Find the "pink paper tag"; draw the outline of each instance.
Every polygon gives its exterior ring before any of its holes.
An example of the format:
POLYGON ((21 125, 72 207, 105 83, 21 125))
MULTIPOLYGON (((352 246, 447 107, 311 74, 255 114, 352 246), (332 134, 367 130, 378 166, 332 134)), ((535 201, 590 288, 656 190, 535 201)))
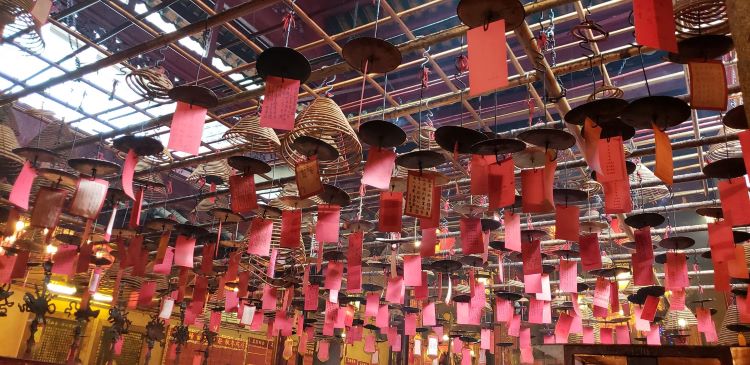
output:
POLYGON ((257 217, 252 220, 249 232, 249 242, 247 250, 247 253, 260 256, 268 256, 270 252, 270 246, 273 230, 273 221, 257 217))
POLYGON ((602 266, 602 259, 597 233, 593 233, 580 236, 579 247, 582 267, 584 271, 590 271, 596 269, 600 269, 602 266))
POLYGON ((316 241, 324 243, 337 243, 339 238, 339 226, 341 207, 336 205, 318 205, 318 219, 316 225, 315 237, 316 241))
POLYGON ((300 245, 301 235, 301 228, 302 212, 298 209, 293 210, 284 210, 282 213, 282 227, 280 239, 280 247, 284 248, 297 249, 300 245))
POLYGON ((610 294, 611 286, 609 280, 608 280, 599 276, 596 280, 595 290, 593 304, 595 307, 599 307, 607 309, 609 306, 610 298, 611 292, 610 294))
POLYGON ((78 247, 74 245, 59 245, 57 251, 53 257, 53 262, 52 273, 55 274, 70 276, 74 273, 74 270, 77 256, 78 247))
POLYGON ((361 183, 375 188, 384 190, 389 188, 390 180, 395 163, 396 153, 391 149, 381 149, 377 147, 373 147, 368 150, 368 156, 364 167, 363 176, 361 180, 361 183))
POLYGON ((630 336, 629 327, 625 325, 623 325, 615 327, 616 340, 618 345, 628 345, 631 343, 630 340, 630 336))
POLYGON ((670 290, 677 290, 689 286, 689 281, 688 277, 686 255, 682 253, 667 252, 667 259, 665 269, 665 287, 670 290))
POLYGON ((141 285, 139 292, 138 300, 137 305, 140 308, 150 308, 152 304, 152 300, 154 296, 156 289, 156 281, 144 281, 141 285))
POLYGON ((610 344, 608 345, 614 344, 613 332, 613 328, 600 328, 600 343, 603 344, 610 344))
POLYGON ((534 293, 542 293, 542 283, 541 274, 531 274, 529 275, 524 275, 524 285, 525 293, 531 294, 534 293))
POLYGON ((135 200, 135 195, 133 191, 133 178, 135 170, 136 165, 138 161, 138 156, 131 148, 128 153, 123 164, 121 181, 123 192, 131 199, 135 200))
POLYGON ((560 273, 559 288, 561 292, 570 293, 577 293, 577 262, 563 259, 560 259, 559 263, 560 265, 560 273))
POLYGON ((405 291, 404 281, 402 277, 397 276, 389 278, 386 290, 386 301, 396 304, 403 304, 403 299, 405 291))
POLYGON ((534 299, 536 298, 529 298, 529 303, 528 322, 534 324, 539 324, 544 323, 543 316, 543 309, 545 301, 534 299))
POLYGON ((370 317, 374 317, 378 315, 378 311, 380 306, 380 294, 372 292, 367 294, 366 298, 365 313, 365 318, 370 317))
POLYGON ((654 319, 659 302, 659 297, 650 296, 650 295, 646 297, 646 300, 643 305, 641 313, 641 319, 646 320, 652 322, 654 319))
POLYGON ((198 155, 206 117, 207 113, 207 109, 199 106, 178 101, 175 113, 173 114, 168 143, 168 148, 177 151, 183 152, 192 155, 198 155))
POLYGON ((650 326, 650 330, 648 331, 646 335, 647 339, 647 345, 654 345, 658 346, 661 345, 660 336, 659 325, 657 324, 651 324, 650 326))
POLYGON ((520 220, 520 214, 514 214, 507 209, 504 214, 505 240, 505 248, 509 250, 517 252, 521 252, 520 220))
POLYGON ((434 302, 426 303, 422 309, 422 326, 436 326, 436 321, 435 304, 434 302))
POLYGON ((266 311, 272 311, 276 310, 277 302, 277 296, 276 289, 268 284, 263 286, 262 303, 262 309, 266 311))
POLYGON ((464 255, 475 254, 480 254, 484 252, 482 235, 481 222, 479 218, 460 218, 460 236, 462 248, 462 252, 464 255))
POLYGON ((411 287, 417 287, 422 285, 422 257, 419 255, 404 255, 403 258, 404 262, 403 266, 404 278, 404 285, 411 287))
POLYGON ((28 210, 29 198, 33 182, 37 175, 36 170, 32 167, 30 162, 26 161, 14 183, 8 199, 14 205, 23 210, 28 210))
POLYGON ((300 80, 276 77, 277 76, 266 76, 266 81, 264 98, 261 110, 260 121, 260 126, 286 131, 292 130, 295 122, 295 115, 298 99, 298 93, 300 86, 300 80))
POLYGON ((182 235, 179 235, 176 240, 175 246, 174 263, 176 266, 189 268, 193 268, 193 257, 196 240, 195 238, 182 235))
POLYGON ((378 310, 378 312, 376 318, 376 326, 380 328, 381 329, 389 327, 389 321, 390 319, 388 305, 381 305, 378 310))
POLYGON ((540 241, 534 239, 534 241, 521 244, 522 254, 522 261, 523 271, 524 275, 541 274, 542 272, 541 248, 540 241))
POLYGON ((508 326, 508 330, 507 332, 509 336, 518 337, 520 333, 520 319, 521 321, 520 315, 516 314, 513 314, 513 316, 508 326))
POLYGON ((573 317, 572 317, 566 313, 561 313, 556 324, 555 329, 555 343, 567 343, 568 339, 568 335, 569 335, 573 317))
POLYGON ((343 263, 339 261, 329 261, 326 268, 324 287, 326 289, 339 291, 341 289, 341 285, 343 269, 343 263))
POLYGON ((595 342, 593 327, 588 326, 584 326, 583 329, 583 336, 582 343, 585 344, 594 344, 595 342))
POLYGON ((497 322, 507 323, 511 321, 514 314, 513 306, 511 302, 503 298, 497 297, 495 305, 495 317, 497 322))

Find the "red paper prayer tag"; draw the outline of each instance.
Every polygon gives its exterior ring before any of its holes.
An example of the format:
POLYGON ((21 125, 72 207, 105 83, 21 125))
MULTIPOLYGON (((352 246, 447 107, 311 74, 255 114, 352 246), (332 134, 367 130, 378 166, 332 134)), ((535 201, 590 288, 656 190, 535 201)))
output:
POLYGON ((750 130, 745 130, 745 131, 738 133, 739 140, 745 165, 746 172, 750 172, 750 130))
POLYGON ((323 186, 320 179, 318 159, 314 156, 312 156, 306 161, 298 162, 295 168, 295 177, 298 190, 299 199, 305 199, 321 193, 323 190, 323 186))
POLYGON ((746 258, 746 246, 742 244, 735 246, 735 256, 734 260, 729 260, 727 263, 729 276, 735 278, 746 279, 750 278, 750 275, 748 271, 748 264, 746 258))
POLYGON ((673 5, 671 1, 659 0, 633 0, 633 13, 636 37, 636 41, 641 45, 655 48, 674 53, 678 53, 673 5))
POLYGON ((615 137, 605 138, 598 141, 598 158, 601 166, 601 170, 597 172, 596 180, 601 183, 616 181, 627 181, 628 179, 623 142, 621 135, 615 137))
POLYGON ((403 255, 404 264, 403 262, 404 274, 404 285, 412 287, 417 287, 422 285, 422 257, 419 255, 403 255))
POLYGON ((254 178, 254 175, 234 175, 229 177, 229 188, 231 196, 231 208, 234 213, 243 214, 249 213, 258 207, 257 200, 254 178))
POLYGON ((339 238, 339 226, 341 207, 337 205, 318 205, 318 219, 316 225, 315 237, 316 241, 323 243, 337 243, 339 238))
POLYGON ((469 167, 470 173, 470 191, 472 195, 488 195, 488 175, 489 165, 495 162, 496 158, 495 156, 472 155, 471 158, 469 167))
POLYGON ((437 238, 437 231, 433 228, 422 230, 422 238, 420 244, 420 255, 423 257, 431 257, 436 254, 437 238))
POLYGON ((41 187, 37 193, 36 196, 30 219, 30 223, 31 227, 46 228, 50 229, 57 226, 60 213, 61 213, 67 195, 67 191, 63 189, 58 189, 47 187, 41 187))
POLYGON ((600 160, 598 151, 601 132, 602 128, 595 123, 594 121, 587 117, 585 119, 582 131, 584 142, 584 152, 583 157, 591 169, 598 175, 602 174, 600 160))
POLYGON ((520 218, 520 214, 514 214, 507 209, 504 214, 505 240, 505 248, 509 250, 517 252, 521 252, 520 218))
POLYGON ((425 174, 418 171, 409 171, 407 179, 407 187, 405 208, 403 214, 414 217, 427 219, 431 218, 432 213, 433 193, 435 181, 435 176, 431 174, 425 174))
POLYGON ((280 247, 285 248, 299 248, 301 237, 301 226, 302 214, 301 210, 295 209, 297 210, 284 210, 282 213, 282 221, 281 226, 280 247))
POLYGON ((603 193, 604 191, 605 209, 605 213, 610 214, 630 213, 633 209, 630 187, 630 183, 628 179, 625 179, 621 181, 614 181, 602 183, 603 193))
POLYGON ((570 241, 578 241, 579 239, 580 224, 579 220, 580 212, 580 208, 574 205, 567 206, 561 205, 557 205, 555 215, 555 238, 558 239, 570 241))
POLYGON ((129 223, 129 228, 136 229, 140 224, 140 218, 142 211, 142 207, 144 196, 144 191, 143 187, 136 192, 134 203, 131 211, 129 223))
POLYGON ((264 99, 262 105, 260 119, 260 126, 287 131, 293 129, 295 121, 295 114, 297 106, 300 80, 286 79, 274 76, 267 76, 266 79, 264 99))
POLYGON ((28 210, 30 194, 33 182, 37 175, 36 170, 32 167, 30 162, 26 161, 14 183, 9 196, 9 201, 17 207, 23 210, 28 210))
POLYGON ((727 108, 728 96, 727 79, 723 62, 719 60, 709 60, 705 61, 692 61, 688 63, 690 84, 690 102, 691 108, 696 109, 714 110, 723 112, 727 108))
POLYGON ((581 261, 582 267, 584 271, 589 271, 601 268, 602 266, 602 260, 597 233, 593 233, 580 236, 579 245, 581 261))
POLYGON ((380 199, 379 222, 378 231, 383 232, 400 232, 402 228, 403 196, 401 192, 387 192, 380 192, 380 199))
POLYGON ((559 288, 561 292, 572 293, 577 293, 577 262, 563 259, 560 259, 559 263, 560 265, 560 271, 559 288))
POLYGON ((462 248, 462 252, 464 255, 475 254, 480 254, 484 252, 481 221, 479 218, 460 218, 460 235, 462 248))
POLYGON ((249 242, 247 250, 247 254, 252 254, 260 256, 268 256, 270 251, 270 247, 273 230, 273 221, 257 217, 252 220, 249 232, 249 242))
POLYGON ((716 262, 725 262, 733 260, 735 257, 734 241, 732 229, 732 223, 728 220, 723 220, 713 223, 708 223, 707 226, 709 246, 712 254, 711 259, 716 262))
POLYGON ((514 165, 511 157, 503 161, 489 165, 488 172, 488 193, 489 209, 492 210, 503 208, 512 205, 515 201, 515 186, 514 165))
POLYGON ((135 152, 131 148, 126 156, 122 169, 121 183, 123 192, 131 199, 136 199, 133 191, 133 179, 136 166, 138 161, 138 157, 135 152))
POLYGON ((207 109, 199 106, 178 101, 175 112, 172 119, 168 143, 168 148, 177 151, 183 152, 192 155, 198 155, 206 117, 207 113, 207 109))
POLYGON ((193 260, 194 250, 196 242, 196 238, 180 235, 177 238, 175 245, 175 251, 174 264, 180 267, 193 268, 193 260))
POLYGON ((364 167, 363 175, 361 183, 379 189, 388 189, 389 187, 392 171, 395 165, 396 154, 393 149, 384 149, 373 147, 368 152, 367 160, 364 167))
POLYGON ((350 234, 348 238, 347 263, 348 267, 347 276, 347 291, 351 293, 361 292, 362 262, 362 246, 364 234, 363 232, 355 232, 350 234))
POLYGON ((508 75, 505 20, 500 20, 490 23, 485 27, 478 27, 471 29, 467 32, 469 75, 470 96, 477 96, 502 87, 508 84, 508 75))
POLYGON ((439 186, 434 186, 432 192, 432 197, 431 210, 429 218, 419 218, 419 224, 421 229, 425 230, 429 228, 438 228, 440 223, 440 207, 442 192, 442 188, 439 186))
POLYGON ((718 183, 718 187, 724 219, 730 223, 733 227, 750 225, 750 199, 750 195, 744 177, 720 181, 718 183))
POLYGON ((522 253, 523 271, 524 275, 537 274, 542 274, 541 249, 540 241, 534 240, 535 241, 524 243, 522 245, 522 253))
POLYGON ((642 307, 641 314, 641 319, 651 322, 653 321, 658 307, 659 301, 659 297, 652 296, 648 295, 645 302, 642 307))
POLYGON ((672 290, 677 290, 689 286, 689 281, 688 277, 686 255, 682 253, 667 252, 667 259, 665 269, 665 288, 672 290))

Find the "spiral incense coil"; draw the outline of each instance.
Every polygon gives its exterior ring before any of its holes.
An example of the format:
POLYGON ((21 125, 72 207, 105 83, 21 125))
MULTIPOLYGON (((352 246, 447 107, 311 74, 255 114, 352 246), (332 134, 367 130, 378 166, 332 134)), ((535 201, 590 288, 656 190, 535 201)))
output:
MULTIPOLYGON (((739 141, 728 141, 725 143, 717 143, 710 146, 706 156, 707 160, 714 161, 727 158, 742 157, 742 150, 739 141)), ((717 136, 723 136, 726 134, 732 135, 743 131, 726 127, 724 129, 720 129, 717 136)))
POLYGON ((12 178, 8 181, 14 181, 16 173, 20 172, 22 166, 24 162, 24 158, 21 157, 12 152, 14 149, 20 147, 15 134, 12 128, 4 124, 0 124, 0 177, 12 178))
POLYGON ((21 46, 30 53, 37 54, 41 53, 45 45, 40 33, 35 19, 31 12, 36 2, 29 0, 0 0, 0 22, 4 25, 4 34, 17 34, 13 41, 21 46))
POLYGON ((652 184, 654 181, 661 182, 659 178, 655 176, 651 170, 642 164, 638 163, 635 171, 629 178, 634 202, 637 201, 641 205, 653 203, 670 195, 670 193, 668 188, 662 182, 658 185, 650 187, 639 187, 643 184, 652 184))
POLYGON ((218 176, 222 178, 226 182, 227 182, 231 173, 231 169, 226 160, 227 159, 220 159, 222 160, 213 161, 198 165, 192 172, 188 177, 187 180, 191 182, 196 182, 202 178, 209 175, 218 176))
POLYGON ((413 140, 419 145, 421 149, 426 150, 432 150, 440 148, 440 147, 435 140, 434 136, 435 128, 430 126, 424 126, 415 130, 412 135, 413 140))
POLYGON ((167 102, 172 99, 167 94, 173 86, 172 82, 168 79, 163 68, 159 67, 153 68, 144 68, 134 70, 124 78, 126 83, 136 94, 145 99, 152 100, 156 102, 167 102))
POLYGON ((251 115, 243 118, 224 133, 224 139, 235 145, 247 145, 253 153, 264 153, 275 154, 280 150, 281 143, 277 135, 272 128, 265 127, 261 127, 258 115, 251 115))
POLYGON ((295 121, 295 128, 285 135, 281 142, 281 156, 291 166, 296 166, 298 162, 306 161, 307 157, 294 150, 291 145, 298 137, 307 136, 322 140, 334 147, 339 152, 339 157, 330 161, 319 161, 320 176, 334 176, 351 173, 359 168, 362 160, 362 147, 356 134, 338 105, 332 99, 323 97, 314 100, 305 110, 300 113, 295 121))
POLYGON ((616 87, 607 85, 602 85, 597 88, 594 92, 590 94, 587 100, 589 102, 596 100, 604 99, 609 98, 613 98, 622 99, 624 96, 624 91, 616 87))
POLYGON ((729 26, 726 5, 724 0, 677 0, 674 6, 675 21, 678 37, 683 38, 687 38, 699 35, 725 35, 729 33, 729 26))

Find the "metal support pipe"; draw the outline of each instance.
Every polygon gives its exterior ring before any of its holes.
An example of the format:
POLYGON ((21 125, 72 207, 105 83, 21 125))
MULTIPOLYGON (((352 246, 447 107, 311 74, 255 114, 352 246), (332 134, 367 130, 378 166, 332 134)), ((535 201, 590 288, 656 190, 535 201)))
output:
POLYGON ((0 98, 0 105, 4 105, 17 100, 22 97, 39 92, 56 85, 79 78, 103 68, 115 65, 143 53, 155 50, 190 35, 195 34, 248 14, 258 11, 274 4, 280 0, 257 0, 244 3, 201 21, 193 23, 170 33, 159 36, 117 53, 71 71, 61 76, 53 78, 39 84, 25 88, 15 93, 0 98))

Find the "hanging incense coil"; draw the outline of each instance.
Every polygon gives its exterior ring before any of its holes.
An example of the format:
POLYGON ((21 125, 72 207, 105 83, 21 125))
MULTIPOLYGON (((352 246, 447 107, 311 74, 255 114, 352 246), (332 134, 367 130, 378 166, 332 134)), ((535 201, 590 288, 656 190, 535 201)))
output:
POLYGON ((165 103, 172 100, 168 95, 169 90, 173 88, 173 84, 166 75, 164 68, 160 67, 151 67, 133 70, 124 78, 131 90, 142 98, 161 103, 165 103))
POLYGON ((589 96, 587 100, 589 102, 596 100, 608 98, 613 98, 622 99, 624 96, 624 91, 621 89, 613 86, 605 85, 601 85, 593 92, 589 96))
POLYGON ((31 12, 36 2, 29 0, 0 0, 0 20, 4 26, 3 33, 12 35, 17 34, 13 41, 23 47, 28 52, 36 54, 41 53, 45 45, 40 32, 40 28, 31 12))
POLYGON ((700 35, 726 35, 730 32, 725 0, 677 0, 674 5, 674 10, 676 29, 679 38, 687 38, 700 35))
POLYGON ((20 170, 25 161, 22 157, 12 152, 16 148, 20 147, 14 131, 8 125, 0 124, 0 177, 4 177, 9 178, 9 181, 13 181, 15 176, 20 170))
MULTIPOLYGON (((55 150, 58 145, 73 141, 77 138, 68 125, 62 122, 56 121, 48 124, 41 130, 37 136, 28 143, 28 146, 38 147, 50 150, 55 150)), ((63 151, 59 151, 63 160, 70 154, 71 149, 63 151)), ((65 163, 61 168, 72 171, 65 163)))
MULTIPOLYGON (((148 173, 137 176, 133 179, 137 182, 141 182, 148 187, 144 192, 144 200, 151 201, 165 199, 168 194, 166 186, 163 179, 159 173, 148 173)), ((150 170, 152 165, 144 161, 138 161, 135 168, 136 173, 150 170)))
POLYGON ((284 160, 291 166, 296 166, 298 162, 306 161, 307 157, 301 154, 292 148, 292 144, 297 138, 305 136, 321 140, 333 146, 339 154, 338 158, 328 161, 319 161, 320 176, 335 176, 350 173, 358 169, 362 160, 362 147, 356 134, 338 105, 331 99, 323 97, 316 99, 303 111, 297 116, 294 129, 282 138, 281 154, 284 160))
MULTIPOLYGON (((740 333, 728 329, 728 327, 738 329, 743 329, 743 325, 748 325, 745 323, 741 323, 739 319, 739 312, 736 304, 731 304, 727 309, 722 323, 718 327, 718 345, 734 345, 738 344, 738 336, 740 333)), ((742 333, 746 339, 750 338, 750 330, 742 333)))
POLYGON ((652 203, 669 196, 669 190, 662 182, 655 186, 643 187, 639 187, 643 184, 651 184, 655 181, 660 182, 661 180, 648 168, 641 163, 637 163, 635 172, 629 177, 632 194, 634 202, 638 202, 641 206, 645 204, 652 203))
POLYGON ((586 180, 580 181, 577 185, 580 190, 587 192, 589 196, 595 195, 599 193, 603 190, 602 184, 594 180, 588 179, 590 180, 586 180))
POLYGON ((412 139, 419 145, 420 149, 427 150, 432 150, 440 148, 440 147, 435 140, 434 135, 436 129, 431 126, 423 126, 420 128, 415 129, 412 133, 412 139))
POLYGON ((224 133, 224 139, 235 145, 247 145, 253 153, 265 153, 274 154, 278 152, 281 146, 281 143, 277 135, 272 128, 265 127, 261 127, 258 115, 251 115, 243 118, 224 133))
MULTIPOLYGON (((739 141, 728 141, 725 143, 723 142, 711 145, 707 153, 706 158, 711 161, 714 161, 722 159, 738 157, 742 157, 742 150, 739 141)), ((728 134, 732 135, 743 131, 742 130, 734 129, 727 127, 726 128, 720 129, 717 136, 724 136, 728 134)))
POLYGON ((225 182, 227 182, 231 173, 231 169, 226 160, 222 158, 221 160, 217 160, 198 165, 192 172, 188 177, 187 180, 191 182, 196 182, 205 177, 210 175, 217 176, 221 177, 225 182))

